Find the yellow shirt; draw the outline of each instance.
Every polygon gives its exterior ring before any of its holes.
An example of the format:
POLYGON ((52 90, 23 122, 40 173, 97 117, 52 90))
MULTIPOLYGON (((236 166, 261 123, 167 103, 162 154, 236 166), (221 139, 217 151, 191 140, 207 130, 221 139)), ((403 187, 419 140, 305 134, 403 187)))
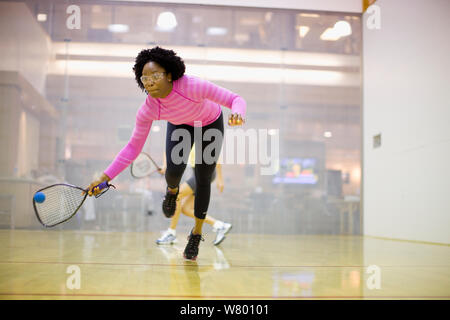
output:
POLYGON ((191 151, 189 155, 188 163, 193 169, 195 166, 195 144, 193 144, 191 151))

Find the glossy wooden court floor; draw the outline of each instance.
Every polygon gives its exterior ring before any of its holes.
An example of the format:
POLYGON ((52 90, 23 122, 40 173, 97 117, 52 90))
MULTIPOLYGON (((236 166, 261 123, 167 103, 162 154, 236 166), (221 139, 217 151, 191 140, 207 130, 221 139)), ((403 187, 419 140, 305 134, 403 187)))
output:
POLYGON ((217 247, 212 244, 214 234, 206 235, 205 241, 201 243, 199 256, 196 262, 185 261, 182 256, 187 234, 178 234, 178 243, 170 246, 157 246, 154 241, 161 234, 144 232, 117 232, 0 230, 0 299, 343 299, 450 299, 450 246, 354 236, 324 235, 279 235, 229 234, 224 242, 217 247))

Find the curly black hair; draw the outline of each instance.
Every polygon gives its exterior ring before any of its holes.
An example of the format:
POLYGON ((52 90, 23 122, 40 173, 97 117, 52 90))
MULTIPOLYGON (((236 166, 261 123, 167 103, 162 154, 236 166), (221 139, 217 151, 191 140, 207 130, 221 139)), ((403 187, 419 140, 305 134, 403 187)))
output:
POLYGON ((143 90, 145 90, 144 86, 140 79, 144 65, 151 61, 158 63, 167 73, 171 73, 173 82, 183 76, 185 71, 185 66, 184 61, 172 50, 168 50, 157 46, 151 49, 144 49, 137 55, 133 69, 138 86, 143 90))

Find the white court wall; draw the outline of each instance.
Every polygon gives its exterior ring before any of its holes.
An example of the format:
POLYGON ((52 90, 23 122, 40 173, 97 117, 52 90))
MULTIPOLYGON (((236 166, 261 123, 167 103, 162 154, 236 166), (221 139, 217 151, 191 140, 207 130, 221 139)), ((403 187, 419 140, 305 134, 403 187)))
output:
POLYGON ((363 22, 363 170, 364 234, 372 236, 450 244, 450 90, 448 77, 450 72, 450 44, 448 40, 450 1, 446 0, 425 1, 421 0, 379 0, 374 4, 380 8, 380 29, 369 30, 366 19, 374 13, 365 12, 363 22), (381 133, 381 147, 373 148, 373 136, 381 133))

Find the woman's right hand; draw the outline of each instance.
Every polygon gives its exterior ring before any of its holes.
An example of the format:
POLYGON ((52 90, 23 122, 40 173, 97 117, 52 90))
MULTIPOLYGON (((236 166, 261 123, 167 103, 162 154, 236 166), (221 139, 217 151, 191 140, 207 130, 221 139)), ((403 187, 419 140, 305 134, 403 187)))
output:
POLYGON ((92 181, 92 182, 87 189, 88 189, 88 195, 90 196, 94 195, 95 196, 101 192, 101 191, 97 186, 102 183, 106 181, 110 182, 109 181, 111 180, 107 175, 103 173, 101 177, 99 179, 92 181))
POLYGON ((161 167, 163 168, 160 168, 157 170, 161 175, 165 175, 166 169, 166 167, 161 167))
POLYGON ((229 126, 239 126, 245 124, 245 120, 241 115, 237 113, 234 113, 229 115, 228 122, 229 126))

